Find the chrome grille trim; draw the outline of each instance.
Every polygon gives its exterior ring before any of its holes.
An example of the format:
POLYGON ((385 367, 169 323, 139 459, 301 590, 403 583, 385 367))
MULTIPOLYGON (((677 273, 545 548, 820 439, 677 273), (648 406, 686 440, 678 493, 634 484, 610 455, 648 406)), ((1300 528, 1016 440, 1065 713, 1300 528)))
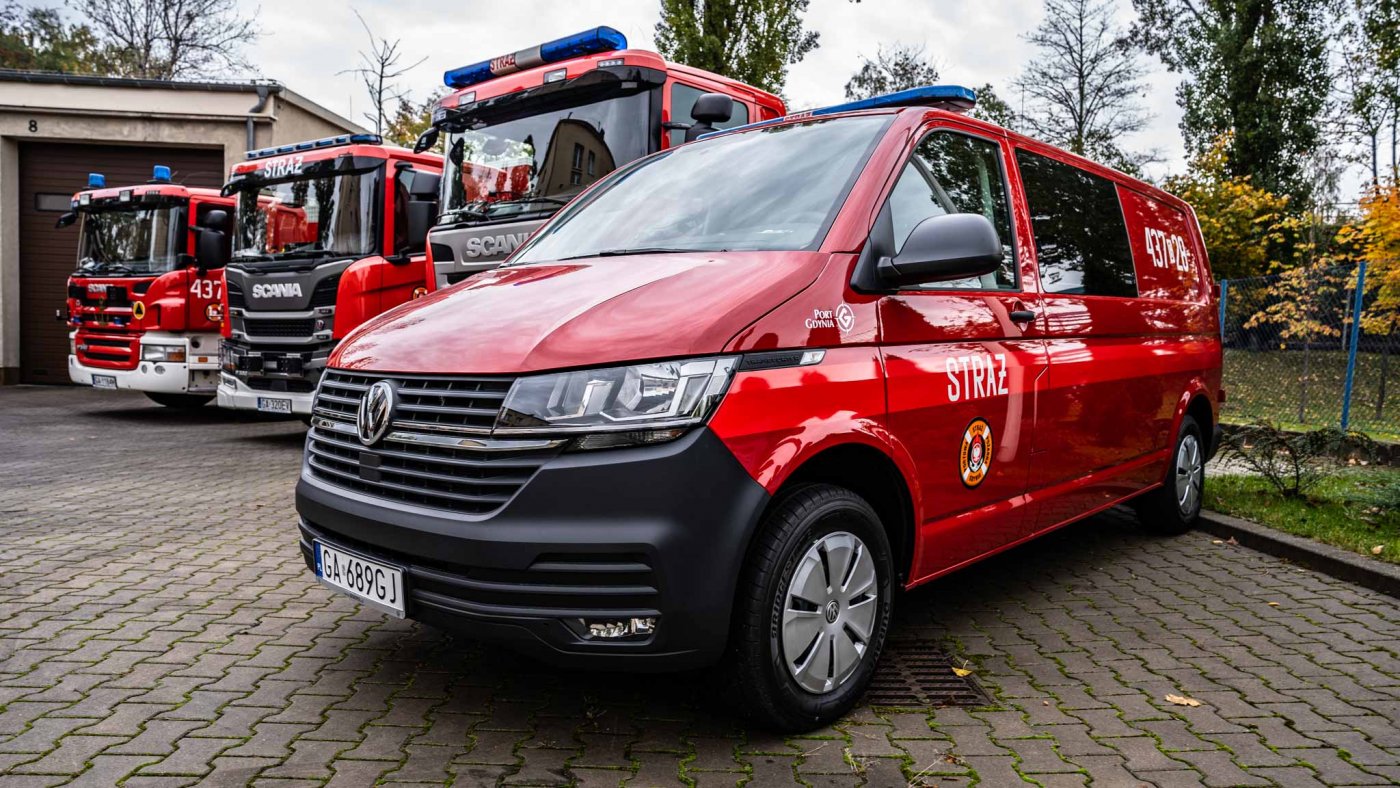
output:
POLYGON ((329 369, 323 376, 316 395, 306 449, 306 471, 321 482, 374 498, 478 516, 492 513, 508 502, 538 469, 561 452, 566 440, 527 438, 492 438, 487 436, 513 380, 505 378, 459 378, 371 374, 329 369), (354 419, 360 402, 371 385, 378 380, 391 380, 397 394, 396 414, 410 416, 393 420, 391 431, 371 447, 361 443, 354 419))

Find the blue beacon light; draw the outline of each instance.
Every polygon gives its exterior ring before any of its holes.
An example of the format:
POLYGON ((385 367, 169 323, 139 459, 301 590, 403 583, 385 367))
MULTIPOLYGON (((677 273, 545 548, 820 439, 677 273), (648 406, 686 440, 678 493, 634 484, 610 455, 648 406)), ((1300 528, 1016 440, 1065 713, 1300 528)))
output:
POLYGON ((596 28, 546 42, 530 48, 447 71, 444 75, 444 85, 454 88, 463 88, 497 77, 542 65, 567 60, 584 55, 620 50, 627 47, 626 37, 620 31, 606 26, 596 28))

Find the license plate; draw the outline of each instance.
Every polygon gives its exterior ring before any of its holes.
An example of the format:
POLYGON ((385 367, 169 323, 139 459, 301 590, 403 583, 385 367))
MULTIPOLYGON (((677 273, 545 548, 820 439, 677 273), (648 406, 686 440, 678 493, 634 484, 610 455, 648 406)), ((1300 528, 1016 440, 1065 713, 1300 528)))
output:
POLYGON ((406 614, 403 592, 403 574, 401 570, 317 541, 313 542, 315 562, 315 573, 320 580, 330 586, 402 619, 406 614))
POLYGON ((292 414, 292 403, 290 399, 262 397, 258 397, 257 402, 257 410, 263 412, 282 414, 292 414))
POLYGON ((95 374, 92 377, 92 386, 96 388, 109 389, 117 389, 116 376, 95 374))

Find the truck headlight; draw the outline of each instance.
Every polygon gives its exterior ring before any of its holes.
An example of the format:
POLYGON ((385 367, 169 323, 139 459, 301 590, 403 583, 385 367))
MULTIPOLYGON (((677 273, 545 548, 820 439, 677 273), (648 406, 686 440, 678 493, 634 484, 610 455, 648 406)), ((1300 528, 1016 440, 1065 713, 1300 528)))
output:
POLYGON ((141 361, 158 362, 168 362, 177 363, 186 361, 186 348, 182 345, 163 345, 155 344, 147 345, 143 344, 141 350, 141 361))
POLYGON ((500 411, 493 435, 556 433, 627 433, 635 439, 588 444, 578 448, 601 448, 671 439, 708 418, 724 395, 737 365, 737 357, 708 357, 607 368, 581 370, 524 377, 515 381, 500 411))

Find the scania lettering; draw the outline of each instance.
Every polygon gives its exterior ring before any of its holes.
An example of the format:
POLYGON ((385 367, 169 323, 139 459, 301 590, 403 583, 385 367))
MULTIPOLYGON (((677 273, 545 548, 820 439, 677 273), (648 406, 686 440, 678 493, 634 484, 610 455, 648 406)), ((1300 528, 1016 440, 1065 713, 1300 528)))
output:
POLYGON ((435 277, 424 253, 424 239, 436 215, 442 158, 384 145, 375 135, 349 135, 248 152, 248 161, 235 165, 224 191, 237 199, 237 219, 226 301, 228 315, 222 348, 218 397, 220 406, 306 416, 311 412, 311 395, 331 350, 345 334, 367 320, 435 288, 435 277))
POLYGON ((297 496, 303 554, 313 572, 317 551, 348 551, 402 583, 339 589, 373 606, 402 593, 394 612, 568 664, 633 671, 719 665, 720 688, 742 710, 780 731, 828 725, 857 703, 873 676, 900 589, 914 587, 1111 506, 1131 504, 1148 530, 1180 534, 1197 520, 1222 397, 1217 293, 1191 206, 1147 183, 966 115, 976 94, 958 86, 931 86, 718 133, 626 165, 565 207, 499 268, 438 292, 348 337, 335 351, 319 391, 297 496), (1185 239, 1188 269, 1155 265, 1145 227, 1185 239))
POLYGON ((418 149, 430 148, 443 134, 447 153, 440 219, 428 238, 439 287, 497 266, 570 199, 615 169, 645 155, 674 146, 705 131, 781 116, 785 107, 778 97, 716 74, 664 61, 656 53, 628 48, 624 35, 604 26, 445 73, 445 83, 455 91, 443 98, 418 149))
POLYGON ((227 244, 234 201, 215 190, 186 187, 172 182, 170 168, 156 164, 151 180, 141 185, 108 188, 101 173, 89 174, 88 189, 74 195, 71 210, 59 220, 60 226, 79 223, 78 269, 69 277, 66 310, 58 316, 71 326, 69 371, 72 382, 102 388, 140 390, 158 404, 173 407, 199 407, 213 399, 218 381, 218 360, 224 276, 218 251, 227 244))

